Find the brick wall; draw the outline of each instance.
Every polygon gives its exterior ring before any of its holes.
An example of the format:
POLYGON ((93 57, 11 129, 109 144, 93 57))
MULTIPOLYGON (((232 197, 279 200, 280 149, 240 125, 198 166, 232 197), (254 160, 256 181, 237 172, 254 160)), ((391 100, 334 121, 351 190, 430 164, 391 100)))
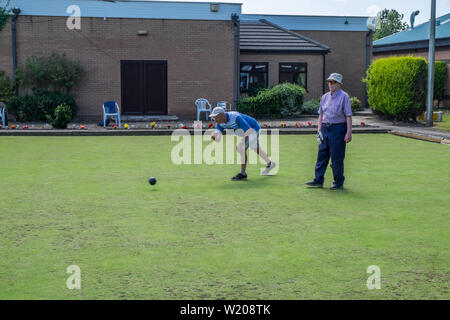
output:
POLYGON ((323 73, 323 56, 319 54, 264 54, 242 53, 241 52, 240 63, 251 62, 263 62, 268 63, 268 78, 269 86, 273 86, 279 84, 279 63, 286 62, 296 63, 295 62, 307 63, 307 87, 308 91, 305 99, 307 100, 313 98, 321 97, 322 93, 323 73))
POLYGON ((356 96, 365 105, 365 84, 360 80, 366 76, 366 38, 367 32, 349 31, 309 31, 299 30, 298 33, 330 47, 331 51, 326 57, 326 76, 334 72, 342 74, 344 84, 342 88, 345 91, 351 96, 356 96))
MULTIPOLYGON (((65 17, 53 17, 19 16, 17 23, 17 45, 19 66, 29 55, 47 55, 54 51, 66 53, 67 57, 80 61, 86 71, 86 76, 79 87, 74 90, 79 109, 78 117, 84 119, 99 119, 102 111, 101 106, 104 101, 115 100, 121 103, 120 60, 168 60, 168 114, 191 119, 197 116, 194 101, 200 97, 207 98, 213 104, 221 100, 233 101, 234 95, 234 29, 232 21, 169 20, 155 19, 82 18, 80 31, 67 29, 65 17), (148 30, 148 36, 137 36, 137 30, 148 30)), ((12 77, 11 28, 9 23, 0 34, 0 68, 12 77)))

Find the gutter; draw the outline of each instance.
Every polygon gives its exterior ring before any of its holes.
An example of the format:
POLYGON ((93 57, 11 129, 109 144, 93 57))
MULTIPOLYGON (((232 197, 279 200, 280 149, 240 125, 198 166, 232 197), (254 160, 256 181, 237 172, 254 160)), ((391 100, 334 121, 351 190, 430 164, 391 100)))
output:
MULTIPOLYGON (((418 49, 428 49, 429 45, 429 40, 420 40, 418 41, 414 41, 397 43, 378 45, 374 44, 373 49, 373 53, 379 53, 393 51, 407 50, 418 49)), ((435 44, 436 47, 450 46, 450 37, 442 38, 436 39, 435 44)))
POLYGON ((16 79, 17 77, 17 52, 16 37, 17 39, 16 32, 16 21, 21 11, 19 8, 15 7, 12 11, 13 11, 14 15, 12 19, 12 46, 13 66, 13 79, 15 94, 17 97, 18 93, 18 87, 16 79))
POLYGON ((231 17, 235 27, 234 41, 235 53, 235 60, 234 58, 235 66, 235 73, 234 104, 235 109, 236 111, 238 101, 239 93, 239 64, 238 62, 240 46, 239 40, 240 41, 239 37, 240 29, 239 22, 239 18, 237 14, 233 13, 231 17))

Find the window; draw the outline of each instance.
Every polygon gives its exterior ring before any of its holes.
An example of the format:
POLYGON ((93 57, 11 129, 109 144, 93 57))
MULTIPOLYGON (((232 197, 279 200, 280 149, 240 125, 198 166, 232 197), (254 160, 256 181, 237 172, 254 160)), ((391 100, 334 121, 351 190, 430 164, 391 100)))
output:
POLYGON ((307 63, 279 63, 279 82, 282 83, 287 82, 297 84, 307 89, 307 63))
POLYGON ((240 93, 246 93, 257 87, 268 87, 268 63, 241 63, 240 70, 240 93))

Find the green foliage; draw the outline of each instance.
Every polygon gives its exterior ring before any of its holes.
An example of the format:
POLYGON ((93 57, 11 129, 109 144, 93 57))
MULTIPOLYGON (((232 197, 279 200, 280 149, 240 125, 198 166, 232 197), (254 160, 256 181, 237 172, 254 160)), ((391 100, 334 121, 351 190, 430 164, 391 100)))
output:
MULTIPOLYGON (((10 0, 6 0, 4 5, 0 6, 0 31, 3 29, 8 20, 10 16, 10 11, 12 10, 7 9, 8 6, 10 2, 10 0)), ((3 1, 4 0, 0 0, 0 5, 3 1)))
POLYGON ((351 104, 351 108, 352 112, 358 111, 362 110, 363 107, 361 101, 356 97, 351 97, 350 100, 351 104))
POLYGON ((320 98, 313 98, 304 103, 302 109, 302 114, 315 115, 317 116, 320 105, 320 98))
POLYGON ((248 95, 251 97, 254 97, 258 95, 258 93, 262 91, 267 89, 267 86, 263 84, 258 84, 260 85, 255 85, 250 87, 248 91, 248 95))
POLYGON ((77 110, 77 106, 73 96, 68 94, 64 94, 59 92, 49 92, 38 89, 33 90, 33 95, 15 96, 11 98, 8 108, 9 112, 16 115, 18 121, 48 121, 47 115, 53 117, 53 116, 58 105, 69 105, 72 111, 71 118, 75 116, 77 110))
POLYGON ((20 66, 17 71, 17 80, 21 86, 33 88, 38 88, 47 91, 59 91, 64 89, 67 92, 77 84, 79 83, 84 73, 84 71, 80 63, 68 60, 64 54, 52 53, 49 57, 39 56, 29 56, 24 65, 20 66))
POLYGON ((16 116, 16 121, 24 121, 41 120, 40 111, 37 107, 35 97, 32 95, 25 95, 23 96, 13 96, 10 100, 8 106, 8 111, 16 116))
POLYGON ((426 109, 426 92, 427 64, 425 59, 408 56, 409 57, 393 57, 376 60, 368 69, 366 78, 363 80, 367 83, 368 101, 372 108, 382 114, 398 120, 411 120, 415 121, 416 117, 426 109))
POLYGON ((299 115, 301 112, 305 93, 306 93, 305 89, 297 85, 289 83, 283 83, 266 90, 260 91, 256 97, 247 97, 238 102, 237 111, 257 117, 293 117, 299 115))
POLYGON ((407 23, 402 21, 404 15, 399 13, 394 9, 388 10, 390 9, 385 9, 378 13, 377 18, 379 26, 378 25, 374 34, 373 39, 374 41, 385 37, 406 29, 409 27, 407 23))
POLYGON ((68 124, 71 120, 73 115, 73 111, 71 107, 65 104, 61 104, 55 109, 55 113, 54 117, 47 115, 47 119, 48 121, 54 128, 59 129, 66 129, 68 124))
POLYGON ((447 66, 445 62, 441 61, 435 61, 434 80, 434 99, 440 101, 444 99, 445 92, 446 88, 447 70, 447 66))
POLYGON ((0 70, 0 102, 4 102, 5 104, 9 104, 9 100, 14 94, 14 85, 12 81, 5 74, 5 72, 0 70))

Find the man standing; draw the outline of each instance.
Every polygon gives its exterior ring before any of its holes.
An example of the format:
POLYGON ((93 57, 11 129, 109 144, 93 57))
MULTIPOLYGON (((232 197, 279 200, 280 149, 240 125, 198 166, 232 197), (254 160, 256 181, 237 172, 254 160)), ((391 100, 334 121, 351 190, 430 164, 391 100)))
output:
POLYGON ((247 115, 236 112, 226 112, 222 107, 216 107, 210 116, 216 123, 216 130, 210 137, 218 143, 225 129, 232 129, 234 134, 242 137, 242 141, 238 143, 237 150, 241 156, 241 171, 230 180, 235 181, 246 181, 247 179, 246 169, 247 161, 247 150, 249 147, 266 161, 267 165, 265 169, 262 173, 264 175, 268 175, 271 170, 276 166, 275 162, 271 161, 265 151, 260 148, 259 143, 259 135, 260 127, 257 121, 253 118, 247 115))
POLYGON ((306 186, 322 188, 324 181, 324 176, 331 156, 331 165, 333 172, 334 181, 330 189, 332 190, 343 189, 344 179, 344 163, 346 144, 352 140, 352 113, 350 100, 348 94, 341 89, 342 81, 342 75, 337 73, 332 73, 327 80, 329 89, 328 93, 324 94, 320 102, 318 125, 318 135, 321 141, 319 147, 317 160, 315 168, 315 180, 306 183, 306 186))

